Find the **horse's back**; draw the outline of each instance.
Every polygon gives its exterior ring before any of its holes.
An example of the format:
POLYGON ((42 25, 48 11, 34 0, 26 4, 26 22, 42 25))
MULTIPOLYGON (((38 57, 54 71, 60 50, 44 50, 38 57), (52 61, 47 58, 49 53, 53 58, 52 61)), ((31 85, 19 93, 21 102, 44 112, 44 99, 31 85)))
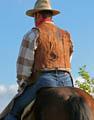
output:
MULTIPOLYGON (((34 112, 35 118, 34 120, 94 120, 94 99, 88 94, 82 90, 77 88, 68 87, 64 87, 58 88, 58 87, 56 88, 43 88, 38 92, 34 108, 34 112)), ((26 119, 25 117, 25 120, 32 120, 30 119, 26 119)), ((30 115, 29 113, 28 115, 30 115)))

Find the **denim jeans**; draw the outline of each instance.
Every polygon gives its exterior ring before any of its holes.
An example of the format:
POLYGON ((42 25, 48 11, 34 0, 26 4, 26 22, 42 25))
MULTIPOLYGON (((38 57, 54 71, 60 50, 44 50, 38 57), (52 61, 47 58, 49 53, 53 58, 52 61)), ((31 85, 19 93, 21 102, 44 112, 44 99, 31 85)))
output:
POLYGON ((6 116, 5 120, 17 120, 15 116, 20 116, 25 107, 34 99, 36 98, 36 94, 39 89, 43 87, 56 87, 69 86, 73 86, 71 78, 69 73, 61 71, 58 71, 54 72, 45 72, 42 74, 40 76, 37 81, 34 85, 30 87, 31 86, 26 87, 26 88, 22 94, 16 99, 13 107, 11 111, 8 116, 6 116), (13 117, 14 115, 14 119, 13 117))

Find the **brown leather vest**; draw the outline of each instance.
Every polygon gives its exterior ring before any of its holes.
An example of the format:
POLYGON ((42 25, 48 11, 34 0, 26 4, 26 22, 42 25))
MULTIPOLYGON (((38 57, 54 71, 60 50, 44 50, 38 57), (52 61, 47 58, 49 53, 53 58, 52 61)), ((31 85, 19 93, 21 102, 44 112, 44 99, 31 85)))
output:
POLYGON ((38 46, 36 50, 35 49, 34 64, 34 71, 39 71, 46 68, 49 69, 61 68, 66 69, 64 70, 70 69, 71 65, 70 64, 70 58, 72 51, 72 42, 71 42, 69 33, 64 31, 65 30, 62 30, 57 27, 53 24, 49 23, 44 23, 39 26, 39 30, 40 34, 38 40, 37 39, 38 45, 38 46))

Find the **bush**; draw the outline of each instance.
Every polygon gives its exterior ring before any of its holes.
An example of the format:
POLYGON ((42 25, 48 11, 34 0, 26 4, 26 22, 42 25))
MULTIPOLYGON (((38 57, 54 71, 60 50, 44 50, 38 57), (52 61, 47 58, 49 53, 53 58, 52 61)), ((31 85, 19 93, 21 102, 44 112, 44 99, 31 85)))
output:
POLYGON ((91 77, 89 73, 89 72, 86 71, 86 65, 82 66, 79 70, 78 75, 79 73, 79 77, 81 77, 84 81, 83 82, 78 80, 76 80, 76 85, 80 88, 84 90, 89 93, 93 93, 94 91, 94 78, 91 77))

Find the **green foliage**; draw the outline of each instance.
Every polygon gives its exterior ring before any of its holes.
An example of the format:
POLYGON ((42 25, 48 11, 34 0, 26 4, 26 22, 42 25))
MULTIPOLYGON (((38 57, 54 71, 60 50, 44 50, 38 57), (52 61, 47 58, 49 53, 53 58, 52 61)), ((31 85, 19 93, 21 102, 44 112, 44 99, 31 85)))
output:
POLYGON ((86 71, 86 65, 85 65, 80 68, 78 73, 80 77, 84 80, 83 82, 78 80, 76 80, 76 85, 80 88, 84 90, 89 93, 94 92, 94 78, 91 78, 90 74, 88 74, 90 73, 86 71))

